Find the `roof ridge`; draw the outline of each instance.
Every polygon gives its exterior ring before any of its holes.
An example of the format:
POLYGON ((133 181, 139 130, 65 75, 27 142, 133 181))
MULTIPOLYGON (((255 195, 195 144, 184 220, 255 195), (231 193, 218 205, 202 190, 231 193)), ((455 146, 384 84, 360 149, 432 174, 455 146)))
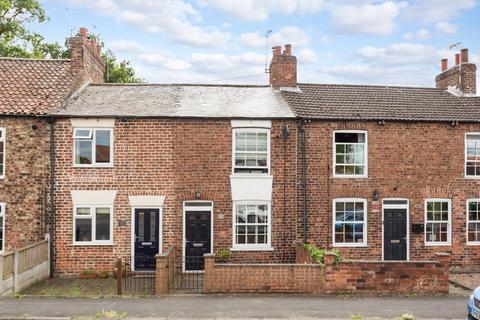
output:
POLYGON ((0 57, 0 60, 10 60, 15 61, 15 60, 19 61, 23 61, 48 62, 69 62, 72 60, 70 59, 53 59, 35 58, 30 58, 12 57, 0 57))
POLYGON ((377 84, 379 85, 371 84, 342 84, 322 83, 297 83, 300 85, 307 85, 328 86, 333 86, 331 87, 337 86, 358 87, 363 87, 384 88, 394 88, 415 89, 427 89, 437 91, 445 91, 445 90, 433 87, 410 86, 392 85, 383 85, 377 84))
POLYGON ((134 87, 137 86, 150 86, 173 87, 177 86, 198 87, 228 87, 251 88, 266 88, 271 86, 265 85, 243 84, 212 84, 190 83, 97 83, 95 84, 91 84, 91 86, 104 86, 108 87, 109 86, 113 87, 130 86, 134 87))

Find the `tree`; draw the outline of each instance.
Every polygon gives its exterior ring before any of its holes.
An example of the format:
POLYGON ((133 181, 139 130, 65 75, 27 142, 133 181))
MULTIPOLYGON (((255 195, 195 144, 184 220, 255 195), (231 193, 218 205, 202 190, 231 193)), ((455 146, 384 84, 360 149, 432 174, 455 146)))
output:
POLYGON ((136 78, 135 74, 135 70, 130 65, 130 61, 124 60, 119 62, 113 54, 108 50, 107 53, 102 54, 102 57, 105 63, 104 81, 107 83, 141 83, 146 82, 142 79, 136 78))
POLYGON ((27 29, 26 24, 31 23, 42 23, 48 20, 44 10, 38 0, 0 0, 0 56, 12 57, 35 58, 42 58, 47 57, 56 58, 60 58, 66 53, 61 45, 57 43, 46 43, 40 34, 27 29))

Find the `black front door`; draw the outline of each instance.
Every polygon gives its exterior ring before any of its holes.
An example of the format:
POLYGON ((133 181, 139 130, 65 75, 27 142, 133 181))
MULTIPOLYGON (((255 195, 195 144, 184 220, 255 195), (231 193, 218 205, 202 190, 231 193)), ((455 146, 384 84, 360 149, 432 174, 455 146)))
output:
POLYGON ((384 209, 384 260, 407 260, 407 209, 384 209))
POLYGON ((134 254, 135 270, 141 271, 142 270, 151 270, 155 269, 155 255, 159 253, 159 209, 135 209, 135 235, 134 254))
POLYGON ((185 271, 204 270, 204 259, 203 254, 211 252, 211 211, 190 211, 186 210, 185 215, 185 271))

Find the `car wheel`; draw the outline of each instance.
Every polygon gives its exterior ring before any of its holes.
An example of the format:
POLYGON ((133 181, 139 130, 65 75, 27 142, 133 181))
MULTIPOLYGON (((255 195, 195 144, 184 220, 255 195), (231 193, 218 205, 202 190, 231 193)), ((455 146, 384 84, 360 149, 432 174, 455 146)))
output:
POLYGON ((478 320, 476 319, 470 314, 468 314, 468 320, 478 320))

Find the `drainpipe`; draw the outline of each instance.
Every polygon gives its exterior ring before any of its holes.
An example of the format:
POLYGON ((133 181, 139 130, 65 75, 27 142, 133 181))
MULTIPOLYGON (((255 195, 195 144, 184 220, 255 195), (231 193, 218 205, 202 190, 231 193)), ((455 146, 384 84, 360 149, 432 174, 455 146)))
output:
POLYGON ((55 187, 55 139, 54 141, 55 118, 48 118, 47 121, 50 125, 50 276, 52 279, 54 275, 55 261, 55 206, 55 193, 54 195, 55 187))
POLYGON ((300 136, 301 140, 300 142, 301 146, 302 164, 302 175, 303 197, 303 243, 306 244, 307 242, 307 171, 306 156, 305 133, 304 120, 300 120, 298 123, 298 127, 300 131, 300 136))

